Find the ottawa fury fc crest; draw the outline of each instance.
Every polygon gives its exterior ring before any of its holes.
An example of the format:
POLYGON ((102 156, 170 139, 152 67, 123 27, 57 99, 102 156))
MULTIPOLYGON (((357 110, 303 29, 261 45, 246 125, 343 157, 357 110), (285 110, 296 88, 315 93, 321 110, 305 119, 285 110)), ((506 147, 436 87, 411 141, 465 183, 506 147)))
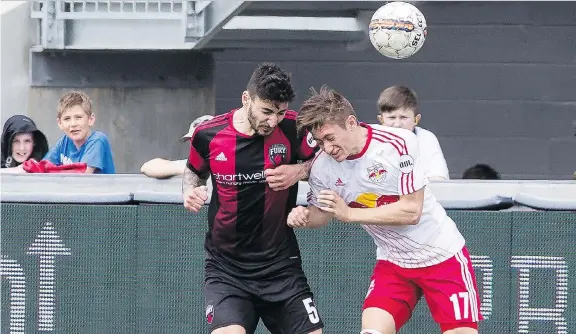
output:
POLYGON ((271 163, 275 166, 280 166, 286 157, 287 151, 286 145, 282 144, 273 144, 269 149, 269 159, 271 163))

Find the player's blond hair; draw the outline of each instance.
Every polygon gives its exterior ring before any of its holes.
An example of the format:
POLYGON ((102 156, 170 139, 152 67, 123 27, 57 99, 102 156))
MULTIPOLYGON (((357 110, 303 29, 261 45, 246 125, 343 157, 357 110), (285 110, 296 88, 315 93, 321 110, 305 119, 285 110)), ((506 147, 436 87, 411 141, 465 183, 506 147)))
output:
POLYGON ((311 87, 311 96, 303 102, 297 117, 297 128, 299 132, 306 131, 310 132, 318 129, 327 124, 335 124, 345 128, 345 123, 350 115, 357 116, 350 102, 342 95, 324 84, 318 92, 311 87))
POLYGON ((82 92, 77 91, 73 91, 63 95, 60 99, 58 106, 58 118, 62 117, 62 113, 71 108, 76 106, 80 106, 89 117, 92 113, 92 105, 90 99, 88 95, 82 92))

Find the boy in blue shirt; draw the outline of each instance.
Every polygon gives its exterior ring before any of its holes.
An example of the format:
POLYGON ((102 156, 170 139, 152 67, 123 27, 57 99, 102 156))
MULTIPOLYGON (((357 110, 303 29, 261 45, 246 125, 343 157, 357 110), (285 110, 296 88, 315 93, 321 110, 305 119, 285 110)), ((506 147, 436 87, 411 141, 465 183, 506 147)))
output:
POLYGON ((106 135, 100 131, 90 131, 95 121, 95 116, 92 112, 92 108, 90 100, 88 96, 81 92, 70 92, 61 97, 58 107, 58 116, 57 121, 59 128, 66 134, 58 140, 56 144, 46 155, 44 159, 50 161, 56 165, 64 165, 77 162, 85 162, 87 165, 86 173, 115 174, 115 168, 111 148, 106 135))

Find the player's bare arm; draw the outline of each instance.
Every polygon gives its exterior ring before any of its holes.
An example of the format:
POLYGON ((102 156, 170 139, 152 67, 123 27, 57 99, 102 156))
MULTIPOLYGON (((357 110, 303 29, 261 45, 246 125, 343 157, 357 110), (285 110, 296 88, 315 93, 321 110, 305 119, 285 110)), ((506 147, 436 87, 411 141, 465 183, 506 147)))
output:
POLYGON ((424 188, 407 195, 401 195, 398 201, 387 205, 373 208, 350 208, 338 194, 332 191, 326 190, 321 191, 318 197, 318 202, 324 205, 318 209, 326 212, 333 213, 336 218, 343 222, 370 225, 414 225, 418 224, 422 212, 424 196, 424 188))
POLYGON ((321 210, 317 207, 313 205, 308 206, 309 213, 308 217, 309 223, 308 227, 313 228, 319 228, 328 225, 328 224, 334 217, 335 216, 331 213, 325 212, 321 210))
POLYGON ((298 181, 305 180, 308 178, 312 164, 312 160, 310 160, 305 162, 297 164, 287 165, 282 165, 277 167, 273 169, 269 169, 265 170, 266 180, 271 188, 276 191, 284 190, 290 187, 298 182, 298 181))
POLYGON ((140 171, 146 176, 161 179, 168 178, 179 175, 182 175, 185 168, 180 164, 176 161, 172 161, 160 158, 155 158, 151 160, 144 163, 141 167, 140 171))
POLYGON ((313 160, 309 160, 292 166, 294 166, 298 169, 299 173, 299 179, 300 181, 304 181, 308 179, 310 174, 310 172, 313 162, 313 160))
POLYGON ((182 190, 183 194, 187 192, 186 191, 197 187, 206 185, 206 182, 207 178, 203 178, 199 176, 195 173, 188 167, 187 166, 184 170, 183 180, 182 185, 182 190))
POLYGON ((182 184, 183 199, 185 208, 193 212, 198 212, 207 200, 207 195, 206 178, 202 178, 187 167, 185 167, 182 184))
POLYGON ((287 221, 288 225, 294 228, 319 228, 327 225, 331 219, 333 219, 334 215, 330 213, 322 211, 315 206, 310 205, 307 207, 299 206, 295 208, 289 213, 287 221))

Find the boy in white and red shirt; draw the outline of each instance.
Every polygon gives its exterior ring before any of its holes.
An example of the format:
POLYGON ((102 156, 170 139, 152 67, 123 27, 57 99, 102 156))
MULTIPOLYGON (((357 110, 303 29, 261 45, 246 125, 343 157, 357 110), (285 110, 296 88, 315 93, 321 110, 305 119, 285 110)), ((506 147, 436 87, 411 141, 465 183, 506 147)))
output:
POLYGON ((421 119, 421 115, 418 108, 417 97, 415 92, 409 88, 404 86, 392 86, 385 89, 380 95, 377 102, 379 113, 377 117, 380 124, 387 126, 406 129, 415 133, 417 138, 420 149, 421 160, 424 164, 424 171, 426 176, 431 180, 449 180, 449 174, 448 167, 438 140, 436 136, 430 131, 417 126, 421 119))

